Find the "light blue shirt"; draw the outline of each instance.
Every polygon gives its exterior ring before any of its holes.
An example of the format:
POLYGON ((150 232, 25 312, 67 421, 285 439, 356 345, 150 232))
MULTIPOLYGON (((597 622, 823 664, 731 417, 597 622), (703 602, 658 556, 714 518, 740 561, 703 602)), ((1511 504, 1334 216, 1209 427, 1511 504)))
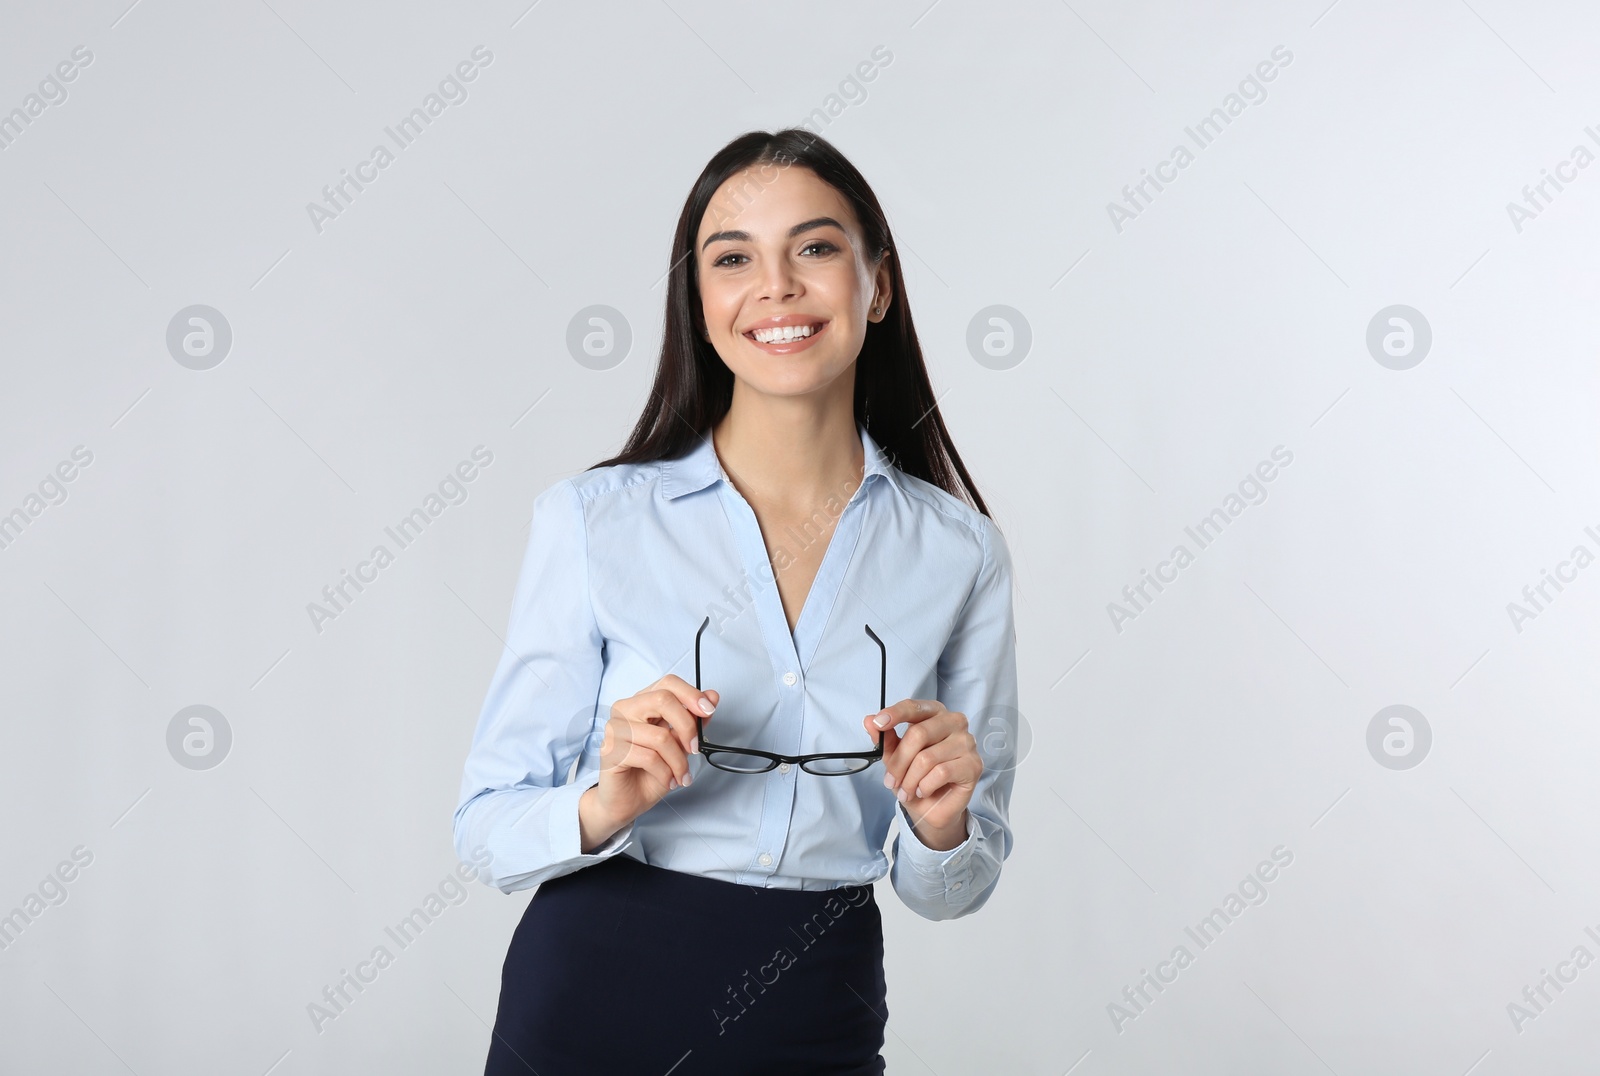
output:
POLYGON ((1006 543, 990 519, 933 484, 900 472, 861 426, 865 477, 848 499, 843 488, 812 516, 819 526, 771 536, 780 569, 838 519, 792 635, 756 516, 722 469, 708 435, 681 459, 592 469, 553 485, 537 496, 506 639, 475 730, 454 821, 455 848, 464 861, 482 846, 490 884, 510 894, 621 854, 665 868, 758 887, 819 890, 873 882, 887 875, 904 905, 931 921, 958 917, 980 909, 992 893, 1014 840, 1008 819, 1018 732, 1011 561, 1006 543), (712 742, 789 754, 871 750, 877 742, 861 721, 879 709, 881 652, 862 627, 869 624, 887 647, 887 702, 935 698, 966 717, 985 768, 968 806, 967 837, 957 848, 937 852, 920 842, 878 763, 853 776, 822 776, 787 765, 756 775, 725 772, 690 753, 692 784, 674 791, 588 854, 580 853, 579 797, 599 780, 599 749, 612 704, 673 673, 694 684, 694 633, 711 616, 701 643, 702 687, 719 691, 719 704, 703 731, 712 742), (900 819, 892 867, 882 848, 897 807, 900 819))

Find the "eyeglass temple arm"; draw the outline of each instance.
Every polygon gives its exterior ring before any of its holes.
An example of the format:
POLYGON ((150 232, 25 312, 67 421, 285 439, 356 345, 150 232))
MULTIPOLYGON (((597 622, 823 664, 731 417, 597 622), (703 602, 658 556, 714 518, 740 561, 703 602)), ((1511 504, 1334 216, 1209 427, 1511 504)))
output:
POLYGON ((709 615, 707 615, 697 632, 695 638, 695 686, 697 690, 700 689, 700 678, 701 674, 700 655, 700 643, 701 637, 709 624, 709 615))
MULTIPOLYGON (((880 710, 886 709, 886 682, 887 664, 886 647, 880 637, 871 629, 870 625, 864 625, 866 634, 875 642, 880 650, 880 710)), ((700 689, 701 666, 700 659, 700 646, 701 638, 709 623, 709 614, 703 621, 695 636, 695 688, 700 689)))
POLYGON ((871 629, 870 625, 864 625, 866 634, 872 638, 879 648, 881 660, 880 667, 880 710, 886 709, 886 648, 880 637, 871 629))

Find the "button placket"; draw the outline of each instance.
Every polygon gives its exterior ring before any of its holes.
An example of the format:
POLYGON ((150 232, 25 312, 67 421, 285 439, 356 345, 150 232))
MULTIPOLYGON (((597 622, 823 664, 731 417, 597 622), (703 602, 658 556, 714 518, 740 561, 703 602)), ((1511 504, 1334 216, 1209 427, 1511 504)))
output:
MULTIPOLYGON (((871 482, 865 476, 838 519, 794 629, 790 628, 779 597, 776 576, 753 510, 723 472, 719 490, 748 576, 766 582, 755 597, 754 607, 772 665, 784 687, 800 690, 780 691, 775 741, 789 744, 774 750, 800 751, 805 703, 803 679, 799 672, 817 649, 821 628, 841 590, 862 530, 865 504, 871 482)), ((776 849, 780 855, 786 842, 796 796, 800 794, 798 782, 769 786, 754 840, 755 848, 776 849)), ((756 863, 765 868, 776 863, 773 851, 760 851, 756 863)), ((749 881, 759 884, 773 872, 751 871, 749 881)), ((780 774, 790 777, 793 767, 784 763, 780 774)))
MULTIPOLYGON (((793 672, 799 661, 778 594, 775 576, 754 511, 726 478, 719 489, 747 577, 761 581, 752 606, 770 662, 769 674, 781 682, 784 671, 793 672)), ((763 777, 747 778, 768 785, 760 800, 760 812, 751 843, 756 867, 741 871, 736 880, 744 884, 765 885, 784 846, 792 810, 792 781, 773 780, 780 775, 769 772, 763 777)), ((779 686, 769 749, 791 753, 798 749, 799 738, 798 695, 779 686)))

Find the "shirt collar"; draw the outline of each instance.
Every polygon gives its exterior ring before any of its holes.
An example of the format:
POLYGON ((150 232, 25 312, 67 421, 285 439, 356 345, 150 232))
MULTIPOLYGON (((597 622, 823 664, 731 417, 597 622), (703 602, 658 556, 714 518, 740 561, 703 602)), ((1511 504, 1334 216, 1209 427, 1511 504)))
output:
MULTIPOLYGON (((706 488, 720 479, 727 482, 727 477, 716 455, 710 432, 706 431, 687 454, 676 459, 663 461, 661 467, 660 491, 663 498, 669 500, 706 488)), ((862 485, 874 474, 878 474, 897 485, 894 468, 880 447, 867 431, 864 425, 857 423, 857 430, 864 450, 864 471, 862 485)))

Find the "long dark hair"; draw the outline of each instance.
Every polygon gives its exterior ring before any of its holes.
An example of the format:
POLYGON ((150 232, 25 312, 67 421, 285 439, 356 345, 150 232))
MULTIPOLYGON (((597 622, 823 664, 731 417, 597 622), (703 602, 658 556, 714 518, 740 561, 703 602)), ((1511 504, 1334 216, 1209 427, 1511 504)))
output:
POLYGON ((831 143, 806 129, 792 128, 770 133, 755 130, 733 140, 711 158, 696 181, 680 214, 673 241, 661 352, 649 400, 620 453, 589 468, 680 458, 729 411, 735 378, 710 343, 700 335, 701 309, 694 244, 702 219, 716 191, 731 176, 754 166, 765 176, 773 167, 805 166, 848 199, 863 229, 869 262, 889 253, 892 285, 890 309, 882 321, 869 324, 855 370, 854 413, 897 468, 965 500, 986 516, 990 515, 952 441, 937 406, 911 316, 899 256, 880 203, 862 175, 831 143))

